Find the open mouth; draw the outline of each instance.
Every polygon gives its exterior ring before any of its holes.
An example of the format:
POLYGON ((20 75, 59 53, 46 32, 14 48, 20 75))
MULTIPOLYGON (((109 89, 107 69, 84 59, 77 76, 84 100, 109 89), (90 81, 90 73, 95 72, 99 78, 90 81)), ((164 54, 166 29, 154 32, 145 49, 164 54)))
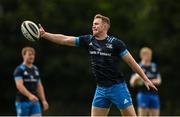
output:
POLYGON ((93 29, 94 32, 98 31, 96 30, 98 29, 93 29))

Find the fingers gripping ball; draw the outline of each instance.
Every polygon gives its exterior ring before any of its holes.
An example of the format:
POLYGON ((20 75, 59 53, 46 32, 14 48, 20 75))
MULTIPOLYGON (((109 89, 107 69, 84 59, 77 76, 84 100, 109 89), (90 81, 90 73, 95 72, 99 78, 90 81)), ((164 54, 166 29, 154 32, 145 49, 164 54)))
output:
POLYGON ((21 25, 21 29, 22 33, 26 39, 28 39, 30 41, 35 41, 39 40, 40 36, 40 32, 38 27, 34 22, 30 21, 24 21, 21 25))

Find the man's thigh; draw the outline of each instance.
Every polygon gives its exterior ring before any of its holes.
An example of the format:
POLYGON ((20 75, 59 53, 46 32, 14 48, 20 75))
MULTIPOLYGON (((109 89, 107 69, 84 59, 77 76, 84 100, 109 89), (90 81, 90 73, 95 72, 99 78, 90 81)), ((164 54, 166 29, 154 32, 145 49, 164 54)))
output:
POLYGON ((148 116, 149 114, 149 109, 147 108, 142 108, 138 107, 138 116, 148 116))
POLYGON ((42 112, 41 111, 41 106, 39 101, 32 103, 31 111, 30 112, 31 116, 40 116, 42 112))
POLYGON ((29 102, 15 102, 16 109, 17 115, 18 116, 30 116, 30 110, 31 104, 30 106, 29 102))
POLYGON ((149 115, 152 116, 159 116, 160 114, 160 109, 149 109, 149 115))
POLYGON ((150 97, 146 94, 142 92, 138 92, 136 99, 137 99, 137 104, 138 108, 141 108, 141 110, 143 109, 147 109, 150 108, 150 97))
POLYGON ((91 112, 91 116, 107 116, 109 112, 110 108, 103 108, 93 107, 92 105, 91 112))
POLYGON ((102 88, 104 87, 97 87, 96 90, 92 103, 92 107, 103 108, 110 108, 112 104, 110 100, 106 97, 106 93, 104 89, 102 88))
POLYGON ((130 106, 132 105, 132 101, 130 93, 127 87, 126 83, 119 83, 121 84, 114 85, 112 88, 110 94, 109 92, 110 101, 114 104, 120 109, 125 109, 130 106))
POLYGON ((124 116, 136 116, 135 110, 133 105, 130 106, 124 109, 120 109, 121 115, 124 116))

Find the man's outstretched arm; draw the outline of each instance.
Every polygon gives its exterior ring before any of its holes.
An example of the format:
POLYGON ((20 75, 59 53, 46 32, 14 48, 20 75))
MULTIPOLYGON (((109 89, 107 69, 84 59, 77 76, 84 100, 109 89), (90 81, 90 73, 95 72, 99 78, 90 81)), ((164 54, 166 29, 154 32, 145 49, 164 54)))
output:
POLYGON ((63 45, 72 46, 76 46, 76 37, 72 36, 68 36, 61 34, 55 34, 46 32, 40 24, 39 23, 40 31, 40 37, 44 38, 55 43, 63 45))

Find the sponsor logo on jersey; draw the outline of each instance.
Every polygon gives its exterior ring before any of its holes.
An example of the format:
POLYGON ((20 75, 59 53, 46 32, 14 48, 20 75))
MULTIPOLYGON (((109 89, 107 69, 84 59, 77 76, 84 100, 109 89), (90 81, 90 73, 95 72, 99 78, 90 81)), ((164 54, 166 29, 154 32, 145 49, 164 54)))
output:
POLYGON ((98 51, 89 51, 89 54, 94 55, 107 56, 111 56, 111 53, 107 53, 98 51))
POLYGON ((37 79, 31 78, 33 79, 24 79, 25 82, 38 82, 38 79, 37 79))

